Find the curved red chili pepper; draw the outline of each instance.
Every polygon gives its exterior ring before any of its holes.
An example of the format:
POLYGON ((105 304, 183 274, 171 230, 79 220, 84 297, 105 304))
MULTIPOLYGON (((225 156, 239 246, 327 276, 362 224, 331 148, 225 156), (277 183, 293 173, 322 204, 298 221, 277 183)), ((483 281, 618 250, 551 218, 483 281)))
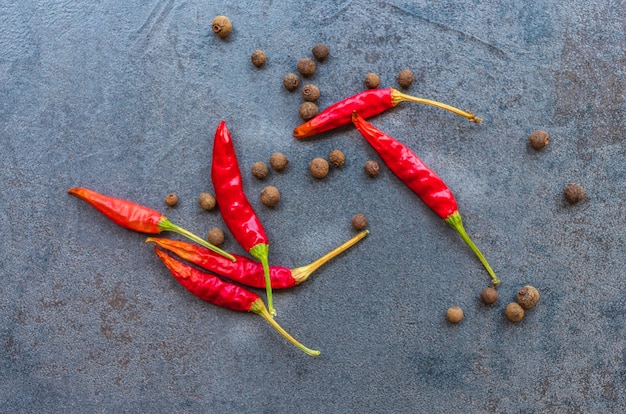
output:
POLYGON ((310 120, 295 128, 293 132, 294 137, 298 138, 302 138, 310 136, 342 126, 350 124, 353 111, 357 111, 362 118, 368 118, 379 114, 398 105, 400 102, 409 101, 437 107, 450 111, 466 118, 471 122, 479 123, 483 120, 470 113, 440 102, 408 95, 392 88, 384 89, 373 89, 362 92, 330 106, 310 120))
MULTIPOLYGON (((237 261, 233 262, 222 257, 205 248, 184 241, 150 237, 145 242, 153 242, 160 247, 172 252, 181 258, 223 277, 250 287, 259 288, 266 288, 264 270, 261 263, 251 260, 246 257, 235 255, 237 261)), ((292 269, 279 266, 270 266, 270 275, 272 289, 281 289, 293 287, 305 281, 315 271, 324 264, 349 248, 366 236, 370 231, 364 230, 353 237, 349 240, 313 262, 307 265, 292 269)))
POLYGON ((85 201, 115 223, 127 229, 143 233, 154 234, 158 234, 164 231, 170 231, 178 233, 213 251, 231 260, 236 260, 233 256, 185 229, 174 224, 161 213, 152 209, 127 200, 112 197, 101 194, 89 189, 77 187, 68 189, 68 193, 73 195, 85 201))
POLYGON ((376 151, 393 173, 414 192, 440 217, 455 229, 480 260, 490 275, 494 285, 500 284, 499 280, 482 254, 469 237, 464 229, 456 201, 451 191, 441 178, 424 163, 410 148, 378 129, 354 112, 352 116, 352 121, 361 134, 376 151))
POLYGON ((267 297, 269 310, 272 315, 276 313, 273 306, 272 293, 268 260, 269 242, 261 222, 254 211, 243 190, 242 179, 232 139, 223 119, 217 127, 214 139, 211 177, 213 182, 217 203, 225 223, 239 244, 262 263, 264 270, 267 297))
POLYGON ((318 356, 321 352, 307 348, 290 335, 271 317, 260 296, 240 286, 223 281, 219 277, 199 270, 176 260, 155 246, 155 252, 179 283, 190 292, 201 299, 221 307, 237 311, 252 312, 258 314, 268 321, 274 328, 290 342, 307 354, 313 356, 318 356))

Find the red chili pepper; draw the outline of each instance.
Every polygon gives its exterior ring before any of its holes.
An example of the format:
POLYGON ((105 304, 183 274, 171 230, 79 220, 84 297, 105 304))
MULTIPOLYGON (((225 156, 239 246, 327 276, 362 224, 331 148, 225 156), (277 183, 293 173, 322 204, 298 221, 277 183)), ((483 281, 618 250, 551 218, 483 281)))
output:
MULTIPOLYGON (((237 262, 229 261, 207 249, 184 241, 150 237, 145 242, 152 242, 186 260, 218 275, 250 287, 259 288, 266 288, 264 270, 261 263, 251 260, 246 257, 235 255, 237 262)), ((368 234, 369 230, 364 230, 344 243, 308 265, 292 269, 279 266, 270 266, 270 274, 272 289, 290 288, 304 282, 317 269, 330 260, 354 245, 368 234)))
POLYGON ((368 118, 379 114, 398 105, 400 102, 409 101, 434 106, 450 111, 466 118, 471 122, 478 123, 482 122, 481 118, 477 117, 468 111, 464 111, 443 103, 427 99, 411 96, 392 88, 384 89, 373 89, 362 92, 332 105, 307 122, 295 128, 293 132, 294 137, 298 138, 302 138, 310 136, 342 126, 350 124, 353 111, 357 111, 362 118, 368 118))
POLYGON ((455 198, 450 189, 438 175, 432 170, 411 150, 405 145, 374 127, 354 111, 352 121, 362 135, 375 150, 394 174, 414 192, 440 217, 457 231, 461 237, 477 256, 492 278, 493 285, 498 285, 500 281, 495 274, 483 255, 475 245, 465 231, 455 198))
POLYGON ((276 314, 273 304, 268 260, 269 242, 261 222, 255 213, 243 190, 242 179, 232 139, 224 121, 221 121, 217 128, 214 139, 211 177, 213 182, 217 203, 226 225, 240 245, 261 262, 264 270, 268 307, 271 314, 276 314))
POLYGON ((158 211, 140 205, 130 201, 117 198, 110 197, 85 188, 71 188, 67 192, 85 201, 95 208, 115 223, 127 229, 143 233, 154 234, 158 234, 164 231, 171 231, 182 235, 230 260, 235 261, 235 257, 228 253, 179 226, 174 224, 158 211))
POLYGON ((286 332, 270 315, 260 296, 238 285, 223 281, 218 277, 191 267, 173 258, 155 246, 156 253, 180 284, 197 297, 221 307, 237 311, 253 312, 261 316, 285 338, 301 350, 311 356, 318 356, 321 352, 307 348, 286 332))

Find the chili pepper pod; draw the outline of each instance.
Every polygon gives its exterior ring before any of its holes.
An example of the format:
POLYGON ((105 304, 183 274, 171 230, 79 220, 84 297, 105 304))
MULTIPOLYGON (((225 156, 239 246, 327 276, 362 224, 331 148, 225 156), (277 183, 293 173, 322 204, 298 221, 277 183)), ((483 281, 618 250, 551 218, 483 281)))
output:
POLYGON ((488 272, 492 280, 493 286, 498 285, 500 281, 483 255, 470 238, 464 229, 456 200, 452 192, 442 179, 421 160, 410 148, 376 128, 355 112, 352 116, 352 121, 362 135, 376 151, 384 162, 397 177, 422 199, 422 201, 447 223, 456 230, 464 241, 476 255, 488 272))
POLYGON ((353 111, 357 111, 362 118, 368 118, 379 114, 398 105, 400 102, 407 101, 438 107, 467 118, 471 122, 478 123, 483 122, 481 118, 477 117, 468 111, 464 111, 449 105, 435 101, 405 94, 393 88, 388 88, 384 89, 373 89, 362 92, 334 104, 330 106, 310 120, 295 128, 293 132, 294 137, 299 138, 307 137, 339 127, 350 124, 353 111))
MULTIPOLYGON (((244 256, 234 255, 237 260, 233 262, 224 258, 205 248, 184 241, 150 237, 145 242, 151 242, 204 269, 231 280, 250 287, 259 288, 266 288, 264 270, 261 263, 251 260, 244 256)), ((356 244, 368 234, 369 230, 364 230, 347 241, 316 260, 306 265, 292 269, 279 266, 269 266, 272 289, 278 289, 290 288, 307 280, 309 276, 327 262, 356 244)))
POLYGON ((228 259, 234 261, 235 257, 185 229, 173 223, 158 211, 143 206, 130 201, 112 197, 101 194, 89 189, 77 187, 68 189, 68 193, 73 195, 85 201, 115 223, 127 229, 143 233, 154 234, 158 234, 164 231, 171 231, 182 235, 228 259))
POLYGON ((262 224, 254 211, 243 190, 242 179, 232 139, 224 121, 222 119, 216 130, 214 139, 211 175, 218 206, 223 217, 225 223, 239 244, 255 258, 259 260, 263 266, 266 286, 266 291, 269 311, 272 315, 276 314, 273 304, 268 258, 269 248, 269 242, 262 224))
POLYGON ((190 292, 201 299, 230 310, 252 312, 260 315, 277 331, 286 339, 302 351, 311 356, 319 356, 320 352, 309 348, 300 343, 288 333, 272 318, 260 296, 238 285, 226 282, 214 275, 196 269, 173 258, 155 246, 155 252, 179 283, 190 292))

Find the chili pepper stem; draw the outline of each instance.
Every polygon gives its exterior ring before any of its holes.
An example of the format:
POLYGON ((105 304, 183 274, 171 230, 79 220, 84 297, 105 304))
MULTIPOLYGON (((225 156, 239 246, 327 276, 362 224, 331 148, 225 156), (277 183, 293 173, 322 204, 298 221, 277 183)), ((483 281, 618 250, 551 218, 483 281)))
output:
POLYGON ((319 356, 321 351, 317 350, 313 350, 305 346, 299 342, 294 338, 279 325, 273 318, 270 314, 263 301, 259 298, 253 302, 249 312, 252 312, 258 314, 264 318, 270 325, 286 339, 299 349, 308 355, 313 356, 319 356))
POLYGON ((273 306, 272 291, 268 258, 269 248, 269 244, 260 243, 255 246, 249 250, 250 254, 261 262, 264 272, 267 298, 269 311, 272 316, 276 316, 277 313, 273 306))
POLYGON ((158 223, 158 227, 163 231, 171 231, 179 234, 186 237, 191 240, 229 259, 234 262, 237 261, 235 257, 214 245, 196 235, 185 229, 173 223, 169 219, 162 217, 158 223))
POLYGON ((470 248, 475 254, 481 262, 488 272, 491 277, 493 286, 497 286, 500 282, 499 278, 495 274, 491 267, 484 256, 469 237, 464 228, 462 223, 462 219, 460 214, 457 210, 445 219, 446 224, 447 223, 457 231, 461 237, 470 248))
POLYGON ((471 122, 477 123, 477 124, 482 122, 481 118, 474 115, 468 110, 464 111, 449 105, 436 101, 428 99, 413 96, 405 94, 397 90, 392 88, 391 91, 392 102, 394 106, 404 101, 408 101, 432 106, 447 110, 456 114, 462 116, 466 118, 471 122))
POLYGON ((311 263, 307 265, 292 269, 292 276, 295 280, 297 285, 304 282, 311 274, 324 264, 354 245, 370 233, 367 229, 359 233, 341 245, 311 263))

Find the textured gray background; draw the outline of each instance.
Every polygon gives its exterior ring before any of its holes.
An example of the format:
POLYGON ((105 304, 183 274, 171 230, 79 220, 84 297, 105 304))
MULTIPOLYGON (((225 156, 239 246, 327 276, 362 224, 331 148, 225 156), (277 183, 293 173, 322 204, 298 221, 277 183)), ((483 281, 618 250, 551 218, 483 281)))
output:
MULTIPOLYGON (((462 1, 439 4, 423 1, 255 1, 251 2, 155 1, 24 1, 0 1, 0 197, 0 272, 0 408, 2 412, 423 412, 572 413, 617 412, 626 410, 624 328, 626 216, 625 121, 626 8, 623 1, 462 1), (84 203, 65 193, 71 186, 84 186, 157 208, 174 221, 200 234, 224 223, 217 212, 202 212, 195 201, 200 192, 211 189, 210 174, 211 138, 221 118, 229 123, 244 172, 246 189, 271 239, 270 261, 290 267, 305 264, 351 236, 350 219, 355 212, 366 212, 372 235, 294 290, 275 293, 279 323, 305 344, 323 351, 318 359, 305 356, 283 340, 259 316, 228 311, 200 301, 181 288, 144 243, 144 236, 115 226, 84 203), (371 122, 411 146, 454 190, 468 231, 501 278, 500 301, 490 309, 479 304, 478 293, 488 282, 487 274, 459 237, 386 169, 373 181, 363 175, 362 163, 377 156, 351 127, 300 142, 291 137, 301 96, 282 89, 282 77, 320 41, 329 44, 332 55, 311 80, 322 89, 321 108, 361 90, 365 73, 379 72, 384 86, 396 86, 396 73, 410 67, 417 77, 409 92, 470 109, 486 120, 478 126, 436 108, 404 103, 371 122), (536 285, 544 296, 518 326, 505 321, 502 309, 523 284, 536 285), (273 151, 283 151, 291 160, 288 170, 259 182, 247 172, 253 161, 266 160, 273 151), (341 148, 349 160, 321 182, 308 177, 308 161, 341 148), (229 15, 236 29, 225 42, 210 33, 210 21, 217 14, 229 15), (569 181, 581 182, 589 197, 577 206, 565 205, 561 191, 569 181), (281 188, 283 199, 273 211, 260 205, 256 194, 268 183, 281 188), (541 153, 528 149, 527 134, 540 127, 551 133, 551 144, 541 153), (461 305, 467 317, 453 327, 443 319, 446 308, 461 305), (268 53, 267 66, 258 70, 249 63, 250 52, 259 47, 268 53), (176 191, 180 206, 166 209, 162 197, 176 191)), ((224 248, 244 253, 229 234, 224 248)))

